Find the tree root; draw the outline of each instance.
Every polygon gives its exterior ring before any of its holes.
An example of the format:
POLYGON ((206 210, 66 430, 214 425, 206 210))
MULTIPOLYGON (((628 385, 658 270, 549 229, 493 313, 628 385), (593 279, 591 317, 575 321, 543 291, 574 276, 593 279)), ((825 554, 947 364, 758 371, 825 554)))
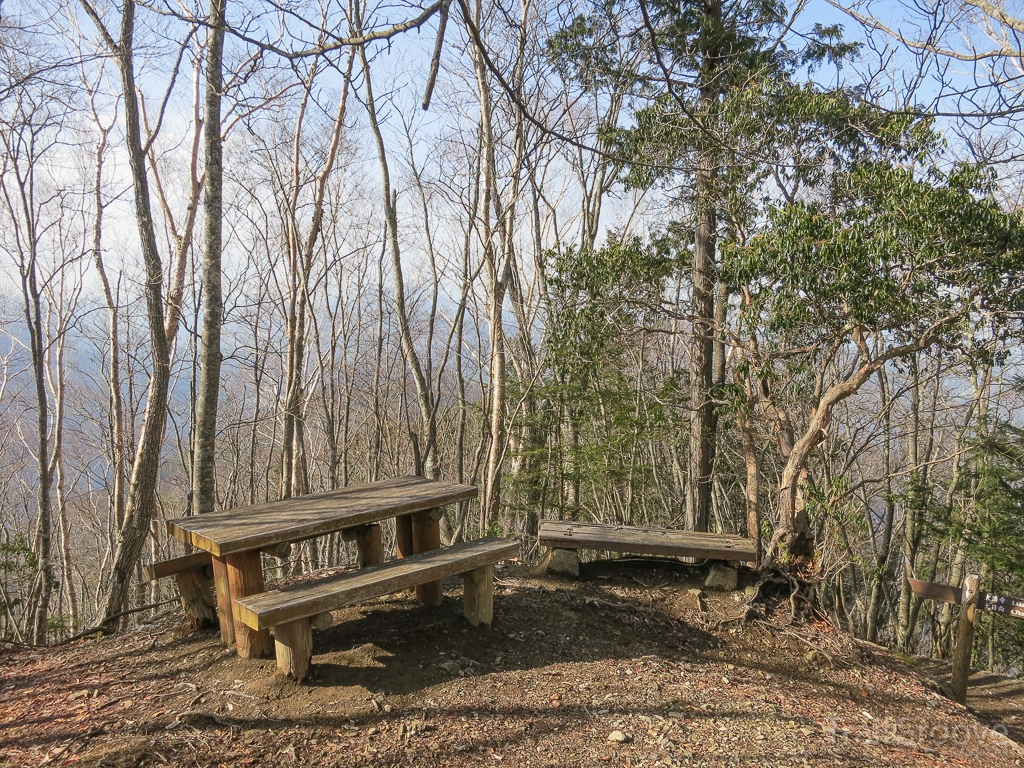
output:
POLYGON ((816 582, 776 566, 763 571, 755 587, 754 593, 747 602, 748 615, 762 607, 764 615, 772 613, 772 608, 781 603, 789 603, 789 624, 803 623, 820 617, 817 607, 816 599, 817 595, 816 582))

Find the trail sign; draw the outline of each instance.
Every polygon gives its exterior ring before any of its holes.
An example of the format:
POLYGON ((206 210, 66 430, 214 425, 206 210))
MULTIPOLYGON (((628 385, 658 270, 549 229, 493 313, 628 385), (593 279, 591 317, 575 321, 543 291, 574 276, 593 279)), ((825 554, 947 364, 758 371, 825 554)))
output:
POLYGON ((981 608, 989 612, 1010 616, 1018 618, 1024 619, 1024 600, 993 594, 983 593, 982 597, 981 608))
POLYGON ((980 619, 979 609, 1024 620, 1024 599, 986 593, 979 589, 980 575, 970 574, 964 580, 963 588, 908 578, 912 590, 918 598, 962 605, 958 619, 956 639, 952 649, 952 669, 950 686, 957 701, 966 705, 975 630, 980 619))
MULTIPOLYGON (((961 604, 967 602, 960 588, 949 585, 927 582, 915 579, 908 579, 915 595, 922 599, 928 599, 957 604, 961 604)), ((1024 619, 1024 599, 992 594, 980 590, 979 594, 978 607, 988 612, 1024 619)))

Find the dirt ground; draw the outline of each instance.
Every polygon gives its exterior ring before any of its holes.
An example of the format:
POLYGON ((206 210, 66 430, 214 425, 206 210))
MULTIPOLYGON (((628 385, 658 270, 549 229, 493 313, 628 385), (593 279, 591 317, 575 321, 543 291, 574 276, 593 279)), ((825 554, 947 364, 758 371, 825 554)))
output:
POLYGON ((131 633, 42 650, 14 649, 0 653, 0 765, 158 766, 725 766, 1014 766, 1024 764, 1024 693, 1016 683, 996 701, 983 684, 973 690, 973 712, 947 700, 920 666, 853 640, 825 625, 790 627, 783 620, 739 621, 746 611, 744 593, 702 593, 699 570, 676 564, 622 560, 589 564, 579 580, 534 576, 520 565, 498 570, 493 628, 471 629, 461 616, 461 585, 453 580, 439 609, 425 609, 404 593, 334 613, 334 626, 314 636, 314 677, 302 687, 275 675, 274 660, 242 661, 225 649, 211 630, 187 634, 173 611, 131 633))

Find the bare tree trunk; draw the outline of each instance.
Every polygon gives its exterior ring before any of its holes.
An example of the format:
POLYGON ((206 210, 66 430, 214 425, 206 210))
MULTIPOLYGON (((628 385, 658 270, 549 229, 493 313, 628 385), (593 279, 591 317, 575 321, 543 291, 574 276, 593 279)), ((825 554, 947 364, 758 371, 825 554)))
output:
MULTIPOLYGON (((715 148, 706 146, 698 151, 696 175, 696 221, 693 256, 691 313, 693 325, 691 351, 691 409, 686 527, 691 530, 707 531, 711 504, 712 482, 716 436, 715 405, 713 401, 715 338, 715 290, 717 270, 717 208, 715 148)), ((714 49, 702 53, 700 96, 703 114, 710 115, 716 104, 721 87, 717 77, 718 53, 714 49)), ((720 23, 722 12, 720 0, 705 0, 703 11, 708 23, 720 23)))
POLYGON ((883 424, 883 447, 882 452, 883 470, 886 480, 885 511, 882 523, 881 540, 877 548, 872 579, 871 594, 867 612, 866 639, 872 642, 877 642, 881 608, 885 590, 889 582, 888 564, 892 541, 896 506, 892 482, 891 451, 893 438, 892 429, 892 405, 886 372, 884 366, 878 371, 883 424))
POLYGON ((366 104, 372 132, 376 146, 382 175, 383 203, 387 225, 387 241, 391 256, 395 292, 394 305, 400 333, 403 353, 414 380, 420 417, 423 451, 422 458, 424 475, 431 478, 439 477, 436 446, 436 417, 430 385, 416 349, 408 316, 404 277, 398 229, 397 194, 392 188, 386 148, 378 120, 368 60, 364 47, 358 49, 365 80, 366 104))
POLYGON ((215 453, 217 430, 217 416, 222 356, 220 340, 223 311, 221 284, 222 220, 222 192, 223 186, 221 104, 223 84, 223 49, 226 0, 209 0, 209 36, 206 53, 206 90, 204 115, 205 179, 204 222, 204 244, 202 274, 203 319, 199 358, 200 370, 194 430, 194 462, 192 476, 193 508, 200 514, 214 511, 216 499, 215 453))
POLYGON ((152 369, 147 393, 146 408, 127 497, 125 520, 119 533, 113 567, 104 600, 103 624, 109 624, 114 616, 121 613, 126 605, 131 581, 140 559, 156 504, 156 490, 167 410, 167 396, 170 378, 169 347, 164 321, 163 284, 163 268, 155 234, 146 168, 145 151, 141 140, 139 103, 135 79, 133 48, 136 4, 134 0, 123 0, 119 39, 115 43, 90 5, 84 4, 85 11, 101 31, 120 69, 125 112, 125 140, 135 197, 135 212, 146 278, 145 295, 152 359, 152 369))
POLYGON ((51 494, 53 483, 53 468, 51 457, 49 399, 46 388, 46 357, 40 288, 38 283, 35 223, 31 211, 26 210, 29 231, 28 258, 23 264, 21 278, 24 303, 24 314, 28 331, 36 399, 36 457, 38 482, 36 504, 37 510, 36 531, 33 549, 36 556, 36 575, 32 591, 33 599, 29 606, 27 627, 32 643, 42 644, 46 642, 49 606, 53 592, 51 494))
MULTIPOLYGON (((112 482, 110 503, 113 520, 117 530, 123 525, 126 505, 126 485, 128 473, 127 442, 125 431, 125 416, 121 382, 120 316, 114 294, 104 264, 102 248, 103 219, 105 210, 103 199, 103 179, 104 159, 112 126, 100 128, 100 139, 96 151, 96 169, 93 193, 95 209, 92 244, 94 261, 106 304, 108 323, 108 397, 112 482)), ((94 106, 94 116, 99 126, 99 116, 94 106)))

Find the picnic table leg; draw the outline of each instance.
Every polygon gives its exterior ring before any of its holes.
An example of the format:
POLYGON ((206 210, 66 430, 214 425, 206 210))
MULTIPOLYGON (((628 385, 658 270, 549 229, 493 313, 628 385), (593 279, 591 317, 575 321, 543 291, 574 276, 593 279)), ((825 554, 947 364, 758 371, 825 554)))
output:
POLYGON ((381 529, 379 524, 373 523, 343 530, 341 534, 343 541, 356 541, 360 568, 382 564, 384 560, 381 529))
MULTIPOLYGON (((441 544, 439 520, 443 513, 440 507, 413 514, 412 528, 414 553, 420 553, 440 548, 441 544)), ((444 598, 441 581, 436 581, 416 586, 416 596, 418 601, 424 605, 439 606, 444 598)))
MULTIPOLYGON (((264 585, 261 556, 258 550, 229 554, 225 556, 232 605, 239 598, 264 592, 264 585)), ((268 629, 254 630, 235 618, 232 613, 236 648, 240 658, 259 658, 270 655, 274 647, 268 629)))
POLYGON ((396 541, 397 557, 400 558, 408 557, 414 554, 413 539, 413 515, 402 515, 395 518, 396 524, 396 541))
POLYGON ((235 632, 227 565, 226 561, 223 557, 213 556, 212 563, 218 619, 222 642, 228 648, 235 643, 235 632))
POLYGON ((360 567, 364 567, 383 564, 384 560, 381 529, 379 524, 374 523, 365 527, 358 532, 356 538, 360 561, 360 567))

